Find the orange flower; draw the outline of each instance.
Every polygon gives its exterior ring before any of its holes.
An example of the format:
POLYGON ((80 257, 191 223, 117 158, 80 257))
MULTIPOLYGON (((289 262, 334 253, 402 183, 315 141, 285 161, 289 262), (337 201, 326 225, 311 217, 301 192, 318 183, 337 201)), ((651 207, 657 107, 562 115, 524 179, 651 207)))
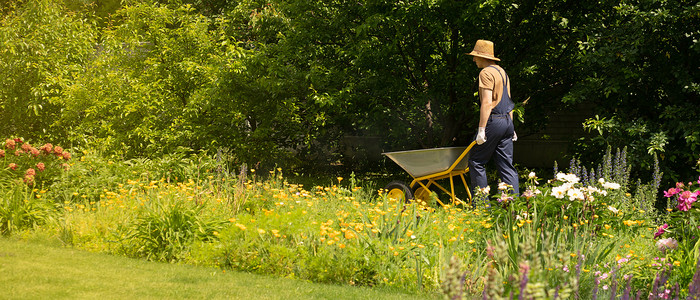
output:
POLYGON ((39 171, 43 171, 45 168, 45 164, 42 162, 38 162, 36 166, 39 171))
POLYGON ((25 175, 31 176, 35 176, 36 175, 36 171, 32 168, 28 168, 30 169, 27 169, 25 175))
POLYGON ((6 139, 5 147, 8 149, 12 149, 11 150, 15 148, 16 144, 14 140, 10 139, 6 139))

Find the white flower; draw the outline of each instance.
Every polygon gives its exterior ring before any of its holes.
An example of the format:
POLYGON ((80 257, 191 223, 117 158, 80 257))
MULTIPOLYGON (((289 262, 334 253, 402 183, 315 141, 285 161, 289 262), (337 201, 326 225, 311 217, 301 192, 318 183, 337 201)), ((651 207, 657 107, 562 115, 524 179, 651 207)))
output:
POLYGON ((559 172, 556 176, 557 180, 572 183, 578 183, 580 179, 574 174, 566 174, 559 172))
POLYGON ((559 186, 561 187, 556 187, 552 188, 552 195, 556 197, 554 198, 560 199, 564 198, 566 194, 566 189, 563 188, 563 186, 559 186))
POLYGON ((619 189, 621 187, 620 184, 616 183, 608 182, 606 182, 602 184, 604 188, 609 189, 619 189))
POLYGON ((490 192, 490 186, 487 186, 483 188, 479 188, 478 192, 479 191, 482 194, 489 194, 490 192))
POLYGON ((567 191, 567 194, 570 200, 584 200, 584 194, 578 189, 571 189, 567 191))
POLYGON ((537 178, 536 177, 536 176, 535 172, 531 172, 528 174, 528 178, 531 179, 537 178))
POLYGON ((601 185, 605 183, 605 179, 604 178, 600 178, 598 181, 601 185))
POLYGON ((614 207, 610 206, 606 207, 609 208, 607 209, 616 214, 620 213, 619 212, 619 210, 614 207))
POLYGON ((498 190, 499 190, 503 191, 508 189, 509 185, 503 182, 499 182, 498 186, 498 190))

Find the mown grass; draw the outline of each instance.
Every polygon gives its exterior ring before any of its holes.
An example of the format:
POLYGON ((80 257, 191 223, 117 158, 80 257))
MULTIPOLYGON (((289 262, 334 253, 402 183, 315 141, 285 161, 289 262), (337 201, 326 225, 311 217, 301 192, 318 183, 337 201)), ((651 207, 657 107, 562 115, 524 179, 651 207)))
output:
POLYGON ((7 299, 417 299, 436 298, 430 295, 408 295, 385 289, 316 284, 298 280, 228 271, 212 268, 151 262, 97 253, 91 253, 43 243, 4 238, 0 238, 0 285, 0 298, 7 299))

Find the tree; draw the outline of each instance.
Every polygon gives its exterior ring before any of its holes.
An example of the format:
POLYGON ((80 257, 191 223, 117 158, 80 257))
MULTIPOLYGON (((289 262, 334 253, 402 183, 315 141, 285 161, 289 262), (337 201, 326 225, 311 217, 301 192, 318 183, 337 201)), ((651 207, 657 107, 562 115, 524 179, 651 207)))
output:
POLYGON ((74 81, 84 70, 84 63, 93 56, 96 33, 94 25, 75 12, 66 9, 61 1, 34 1, 18 2, 7 11, 0 21, 0 77, 4 79, 0 81, 0 131, 6 136, 21 136, 27 138, 41 138, 49 136, 64 137, 71 128, 56 126, 55 122, 61 115, 65 103, 62 97, 64 83, 74 81))

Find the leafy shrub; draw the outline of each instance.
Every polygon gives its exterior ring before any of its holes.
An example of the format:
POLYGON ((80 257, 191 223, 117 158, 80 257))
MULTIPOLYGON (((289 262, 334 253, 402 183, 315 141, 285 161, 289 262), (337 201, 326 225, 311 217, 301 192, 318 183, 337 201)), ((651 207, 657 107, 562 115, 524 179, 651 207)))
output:
POLYGON ((124 239, 125 251, 129 254, 146 258, 150 260, 163 261, 176 261, 184 256, 192 243, 196 240, 210 240, 215 239, 215 235, 223 222, 208 218, 201 213, 205 206, 190 202, 180 202, 173 204, 172 203, 150 203, 144 211, 127 227, 124 239))
POLYGON ((32 189, 23 184, 19 185, 13 182, 0 182, 0 192, 3 192, 0 196, 0 235, 9 235, 19 230, 28 229, 44 224, 54 216, 55 211, 51 203, 42 198, 43 191, 32 189))

